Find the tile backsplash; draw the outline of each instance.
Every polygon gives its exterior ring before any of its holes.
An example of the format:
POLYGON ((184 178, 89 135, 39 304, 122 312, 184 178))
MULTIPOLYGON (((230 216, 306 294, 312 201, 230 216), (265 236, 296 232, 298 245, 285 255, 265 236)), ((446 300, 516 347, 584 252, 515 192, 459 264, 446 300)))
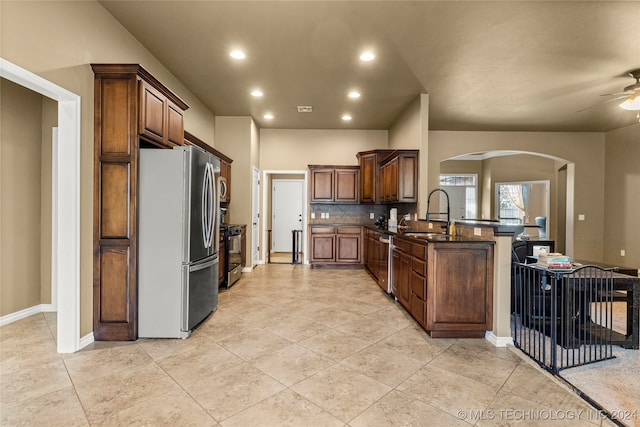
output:
MULTIPOLYGON (((310 209, 308 221, 309 225, 320 224, 366 225, 373 226, 376 220, 381 216, 389 217, 389 210, 395 206, 372 204, 323 204, 315 203, 309 205, 310 209), (371 213, 373 213, 374 219, 370 218, 371 213), (328 219, 322 217, 328 214, 328 219), (311 216, 315 213, 315 219, 311 216)), ((415 203, 398 207, 398 215, 415 211, 415 203)))

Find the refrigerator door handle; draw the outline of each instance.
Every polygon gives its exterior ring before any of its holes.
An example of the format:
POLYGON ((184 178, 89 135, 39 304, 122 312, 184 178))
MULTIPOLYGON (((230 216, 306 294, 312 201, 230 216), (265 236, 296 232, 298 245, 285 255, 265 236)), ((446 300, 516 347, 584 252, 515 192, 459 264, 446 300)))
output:
MULTIPOLYGON (((220 205, 221 189, 219 186, 216 192, 214 188, 214 208, 212 214, 212 220, 214 224, 214 231, 212 249, 212 253, 218 253, 220 233, 220 219, 218 215, 220 209, 220 205)), ((219 185, 221 182, 220 178, 218 178, 219 185)))
POLYGON ((208 180, 209 184, 209 193, 207 209, 207 223, 208 221, 207 238, 208 236, 206 247, 209 248, 212 246, 214 223, 214 206, 216 195, 214 169, 212 163, 207 163, 207 166, 209 178, 208 180))
POLYGON ((215 193, 214 186, 213 166, 207 162, 205 169, 205 175, 203 189, 202 217, 203 229, 203 239, 204 247, 207 248, 211 247, 213 230, 213 206, 215 193))
POLYGON ((193 272, 202 270, 210 267, 216 263, 217 261, 218 263, 218 259, 217 257, 213 257, 213 258, 206 262, 195 264, 189 266, 189 272, 193 272))
POLYGON ((203 245, 206 249, 207 245, 208 235, 207 236, 208 224, 208 219, 206 213, 207 200, 209 192, 208 191, 209 169, 207 164, 204 171, 202 194, 201 213, 202 231, 203 245))

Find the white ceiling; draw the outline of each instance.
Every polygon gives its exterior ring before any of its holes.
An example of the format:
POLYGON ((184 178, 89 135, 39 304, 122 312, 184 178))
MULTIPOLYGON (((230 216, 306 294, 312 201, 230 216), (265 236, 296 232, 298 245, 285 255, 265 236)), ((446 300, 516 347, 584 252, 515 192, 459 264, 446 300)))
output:
POLYGON ((636 113, 621 109, 604 94, 618 92, 635 81, 625 73, 640 66, 640 2, 542 1, 374 1, 104 1, 99 2, 217 116, 253 116, 261 128, 386 129, 419 93, 430 93, 429 129, 442 130, 606 131, 637 123, 636 113), (234 46, 244 48, 248 57, 242 62, 232 61, 227 54, 234 46), (363 48, 372 48, 378 57, 370 63, 362 63, 357 57, 363 48), (313 114, 298 114, 296 105, 313 105, 313 114), (354 87, 363 94, 359 100, 347 99, 347 92, 354 87), (253 99, 248 93, 258 86, 266 95, 253 99), (351 123, 343 123, 340 117, 346 111, 353 116, 351 123), (268 110, 276 117, 270 122, 261 117, 268 110))

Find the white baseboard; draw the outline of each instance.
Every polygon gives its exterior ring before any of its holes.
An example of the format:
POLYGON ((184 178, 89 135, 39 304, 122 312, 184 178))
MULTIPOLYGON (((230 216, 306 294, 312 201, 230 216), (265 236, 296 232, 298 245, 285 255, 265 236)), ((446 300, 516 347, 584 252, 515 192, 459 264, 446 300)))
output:
POLYGON ((56 307, 52 304, 42 304, 40 305, 41 309, 41 312, 55 312, 57 311, 56 307))
POLYGON ((252 271, 252 267, 243 267, 241 271, 243 273, 251 273, 252 271))
MULTIPOLYGON (((0 317, 0 326, 8 325, 9 324, 36 314, 43 313, 51 313, 56 311, 53 304, 39 304, 16 312, 0 317)), ((80 339, 80 347, 78 350, 85 347, 94 342, 93 331, 80 339)))
POLYGON ((499 337, 494 334, 493 331, 486 331, 485 338, 488 341, 497 347, 506 347, 510 345, 512 346, 513 344, 513 339, 510 337, 499 337))
POLYGON ((51 304, 41 304, 28 308, 0 317, 0 326, 3 326, 39 313, 46 312, 54 311, 51 304))
MULTIPOLYGON (((31 316, 36 314, 48 312, 55 312, 56 310, 53 304, 41 304, 0 317, 0 326, 3 326, 31 316)), ((94 342, 94 338, 93 331, 80 339, 79 347, 78 350, 87 346, 94 342)))
POLYGON ((80 338, 79 349, 81 349, 91 344, 95 341, 93 332, 92 332, 80 338))

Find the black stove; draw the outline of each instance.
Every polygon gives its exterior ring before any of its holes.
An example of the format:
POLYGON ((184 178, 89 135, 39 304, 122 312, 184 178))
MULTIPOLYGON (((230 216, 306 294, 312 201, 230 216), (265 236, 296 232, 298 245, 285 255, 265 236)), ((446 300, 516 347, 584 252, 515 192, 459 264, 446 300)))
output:
POLYGON ((243 266, 242 263, 242 226, 235 224, 222 224, 219 232, 224 233, 224 265, 219 266, 225 269, 226 273, 223 282, 218 285, 222 288, 228 289, 240 279, 243 266))

